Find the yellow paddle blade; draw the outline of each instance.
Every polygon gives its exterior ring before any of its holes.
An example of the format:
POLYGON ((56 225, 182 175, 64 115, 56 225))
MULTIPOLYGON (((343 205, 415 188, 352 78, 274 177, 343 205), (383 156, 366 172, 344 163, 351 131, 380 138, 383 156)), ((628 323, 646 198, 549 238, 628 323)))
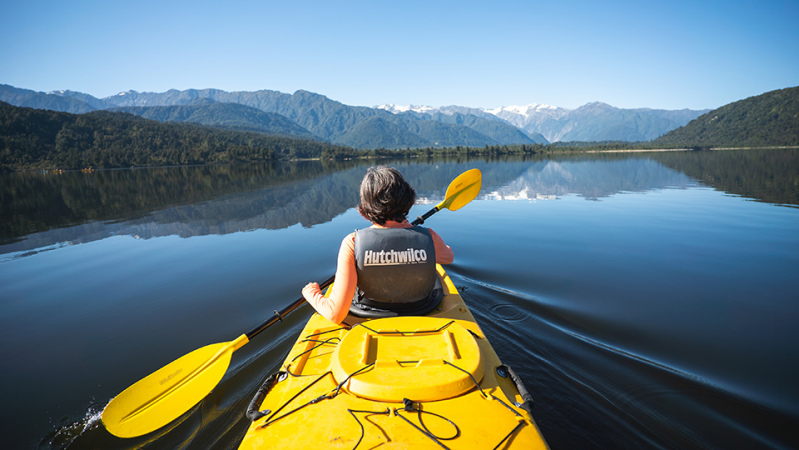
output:
POLYGON ((107 405, 102 414, 102 422, 111 434, 124 438, 140 436, 156 430, 177 418, 195 405, 212 391, 222 378, 227 370, 233 352, 249 341, 245 334, 234 341, 209 345, 196 350, 176 360, 137 382, 122 392, 107 405))
POLYGON ((471 169, 458 176, 449 186, 446 192, 445 199, 438 206, 439 209, 447 208, 452 211, 457 210, 464 206, 474 199, 479 193, 481 186, 481 173, 479 169, 471 169))

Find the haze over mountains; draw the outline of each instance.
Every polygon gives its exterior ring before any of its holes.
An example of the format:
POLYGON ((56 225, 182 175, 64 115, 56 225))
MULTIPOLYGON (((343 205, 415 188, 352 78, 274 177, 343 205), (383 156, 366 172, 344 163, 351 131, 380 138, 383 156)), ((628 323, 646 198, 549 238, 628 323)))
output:
POLYGON ((683 110, 621 109, 602 103, 590 103, 573 110, 545 105, 511 106, 493 109, 483 109, 460 106, 434 107, 403 107, 384 105, 372 108, 346 105, 321 95, 301 90, 291 94, 267 90, 248 92, 229 92, 213 89, 170 90, 162 93, 143 93, 131 91, 100 99, 84 93, 66 90, 45 93, 0 84, 0 99, 13 105, 75 113, 107 109, 125 112, 161 121, 192 122, 215 127, 321 140, 356 148, 402 148, 537 144, 561 141, 649 141, 688 123, 707 111, 683 110))

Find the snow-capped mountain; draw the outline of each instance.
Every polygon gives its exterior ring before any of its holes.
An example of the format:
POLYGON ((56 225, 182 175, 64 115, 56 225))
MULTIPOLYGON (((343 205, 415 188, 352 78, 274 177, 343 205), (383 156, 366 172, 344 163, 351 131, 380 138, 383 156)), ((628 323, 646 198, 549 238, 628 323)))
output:
POLYGON ((375 107, 397 114, 408 113, 433 115, 438 114, 450 115, 459 114, 468 114, 487 119, 500 120, 516 127, 530 134, 539 133, 550 142, 567 141, 646 141, 654 139, 674 129, 684 125, 707 111, 681 110, 677 111, 646 109, 622 109, 598 102, 593 102, 573 110, 544 104, 511 105, 491 109, 456 106, 438 107, 412 105, 404 106, 389 104, 375 107))
MULTIPOLYGON (((403 105, 386 104, 374 107, 378 109, 382 109, 396 114, 411 113, 432 115, 437 114, 451 115, 458 114, 472 115, 491 120, 500 120, 528 132, 538 133, 540 129, 551 128, 549 122, 557 120, 567 115, 571 110, 544 104, 533 103, 526 105, 512 105, 489 109, 457 106, 436 107, 419 105, 403 105)), ((549 141, 553 140, 542 133, 549 141)), ((550 135, 557 138, 556 134, 550 135)))
POLYGON ((432 113, 439 112, 439 109, 429 106, 408 105, 404 106, 397 105, 391 104, 385 104, 383 105, 375 106, 376 109, 380 109, 388 111, 394 114, 398 114, 408 112, 414 112, 422 114, 432 113))
POLYGON ((486 109, 485 111, 502 119, 520 128, 525 129, 530 126, 537 127, 543 120, 557 120, 567 115, 571 110, 564 108, 543 104, 532 103, 527 105, 516 105, 504 106, 492 109, 486 109))
POLYGON ((506 106, 491 109, 460 106, 450 106, 436 107, 420 105, 405 105, 385 104, 374 107, 396 114, 411 112, 421 114, 434 114, 439 113, 447 115, 462 114, 469 114, 488 119, 499 118, 519 128, 525 128, 530 122, 535 122, 538 117, 545 117, 557 119, 567 114, 571 110, 544 104, 532 104, 521 106, 516 105, 506 106))

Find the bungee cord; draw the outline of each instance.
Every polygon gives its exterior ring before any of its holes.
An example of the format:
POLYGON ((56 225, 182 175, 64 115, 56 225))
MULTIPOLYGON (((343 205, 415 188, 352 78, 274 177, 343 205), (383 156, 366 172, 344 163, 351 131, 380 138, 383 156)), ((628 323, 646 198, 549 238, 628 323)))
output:
MULTIPOLYGON (((421 402, 417 402, 403 398, 404 408, 388 408, 383 411, 362 410, 346 409, 360 427, 360 435, 352 450, 356 450, 366 436, 366 429, 355 414, 381 415, 398 417, 443 448, 450 450, 442 441, 454 440, 461 436, 461 430, 455 422, 444 416, 424 409, 421 402), (451 425, 454 429, 453 435, 448 437, 438 436, 430 430, 423 420, 423 413, 442 419, 451 425), (416 412, 419 421, 418 425, 402 414, 403 409, 406 412, 416 412)), ((311 405, 337 397, 346 383, 355 376, 374 368, 375 363, 373 362, 348 375, 331 390, 279 416, 276 415, 299 397, 329 375, 335 380, 332 371, 327 371, 297 392, 273 412, 268 410, 261 412, 261 417, 268 416, 260 427, 264 428, 311 405)), ((316 344, 293 358, 285 367, 285 371, 278 372, 269 377, 262 388, 271 381, 267 391, 275 384, 281 380, 275 377, 279 374, 289 374, 295 377, 300 376, 291 372, 290 367, 295 360, 325 345, 338 345, 341 341, 341 337, 335 336, 324 340, 314 339, 324 334, 342 330, 348 328, 339 328, 309 335, 301 342, 312 342, 316 344)), ((517 411, 501 399, 485 392, 471 373, 451 362, 444 360, 445 364, 467 374, 483 399, 497 401, 514 414, 519 421, 512 430, 504 436, 494 448, 495 450, 499 448, 527 424, 527 420, 517 411)), ((425 330, 403 331, 398 330, 382 331, 374 330, 363 324, 357 324, 352 327, 361 326, 378 335, 409 335, 440 332, 456 322, 450 321, 436 330, 425 330)))

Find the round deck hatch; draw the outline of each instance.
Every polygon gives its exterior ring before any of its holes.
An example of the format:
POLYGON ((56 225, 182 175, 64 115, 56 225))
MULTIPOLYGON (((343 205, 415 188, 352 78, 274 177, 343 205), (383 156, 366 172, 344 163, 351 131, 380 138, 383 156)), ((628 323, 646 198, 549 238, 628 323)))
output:
POLYGON ((333 357, 333 374, 338 383, 350 377, 344 387, 355 395, 377 401, 400 402, 406 398, 416 401, 433 401, 454 397, 475 387, 475 381, 480 382, 485 371, 477 340, 467 329, 450 319, 423 317, 397 317, 372 320, 353 327, 339 344, 333 357))

